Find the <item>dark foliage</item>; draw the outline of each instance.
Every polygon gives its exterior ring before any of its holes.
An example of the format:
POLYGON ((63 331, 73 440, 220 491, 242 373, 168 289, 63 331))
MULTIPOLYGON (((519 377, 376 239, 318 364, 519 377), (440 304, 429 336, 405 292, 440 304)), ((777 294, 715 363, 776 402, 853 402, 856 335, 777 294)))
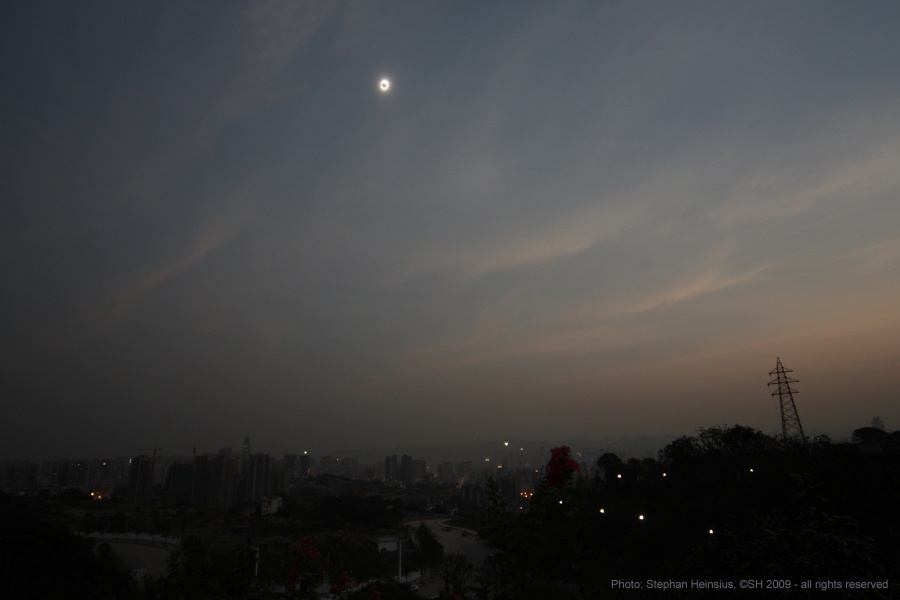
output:
MULTIPOLYGON (((898 580, 900 519, 895 508, 896 490, 900 489, 900 457, 891 454, 865 455, 852 445, 812 444, 808 446, 783 442, 749 427, 735 426, 700 429, 697 435, 677 439, 660 452, 658 460, 630 460, 625 464, 614 454, 603 455, 598 462, 600 476, 588 485, 544 486, 536 493, 529 511, 521 516, 507 512, 495 490, 491 495, 490 520, 482 533, 495 549, 480 579, 480 597, 493 599, 626 597, 635 598, 658 595, 658 591, 613 590, 611 580, 708 580, 737 582, 742 579, 840 580, 877 582, 898 580)), ((666 598, 695 597, 698 591, 667 590, 666 598)), ((780 597, 807 596, 806 591, 779 592, 780 597)), ((879 598, 882 592, 869 590, 861 597, 879 598)), ((729 597, 759 592, 735 590, 729 597)), ((856 597, 846 589, 843 597, 856 597)))
POLYGON ((67 532, 62 519, 58 519, 42 505, 9 496, 0 491, 0 559, 3 575, 0 579, 0 598, 34 598, 51 599, 90 598, 126 598, 131 596, 128 574, 110 551, 108 546, 99 548, 95 554, 93 540, 67 532))

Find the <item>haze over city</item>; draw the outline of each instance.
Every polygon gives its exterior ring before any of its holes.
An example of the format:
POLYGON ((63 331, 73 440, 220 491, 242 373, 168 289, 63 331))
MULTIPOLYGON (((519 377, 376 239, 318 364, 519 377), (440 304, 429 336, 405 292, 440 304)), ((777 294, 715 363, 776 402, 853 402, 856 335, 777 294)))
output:
POLYGON ((766 384, 778 356, 798 380, 797 406, 806 431, 852 431, 879 415, 890 432, 900 428, 900 199, 900 4, 820 2, 453 2, 171 3, 7 2, 0 8, 3 134, 0 138, 0 311, 3 334, 2 458, 105 455, 158 446, 172 454, 237 445, 249 434, 260 452, 311 451, 512 438, 553 440, 690 434, 699 427, 733 422, 771 432, 780 430, 778 407, 766 384))

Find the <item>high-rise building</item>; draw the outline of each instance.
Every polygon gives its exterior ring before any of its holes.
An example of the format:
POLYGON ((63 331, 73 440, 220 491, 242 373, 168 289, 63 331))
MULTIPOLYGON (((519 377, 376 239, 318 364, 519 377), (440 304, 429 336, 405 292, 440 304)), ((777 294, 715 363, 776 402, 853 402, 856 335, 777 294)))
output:
POLYGON ((385 457, 385 470, 384 477, 385 481, 399 481, 400 479, 399 474, 398 459, 396 455, 395 455, 385 457))
POLYGON ((69 488, 76 488, 84 490, 87 474, 87 459, 69 462, 65 480, 63 483, 64 487, 69 488))
POLYGON ((112 475, 111 463, 110 459, 103 458, 88 460, 88 467, 85 482, 85 492, 96 492, 102 497, 108 497, 112 494, 114 486, 112 475))
POLYGON ((414 479, 413 460, 411 456, 407 455, 402 455, 400 461, 400 468, 399 479, 404 486, 412 485, 414 479))
POLYGON ((267 488, 269 496, 280 494, 286 494, 289 490, 291 479, 282 464, 273 459, 270 464, 268 483, 267 488))
POLYGON ((339 459, 337 474, 350 479, 358 479, 359 463, 357 459, 349 457, 339 459))
POLYGON ((251 458, 247 481, 246 495, 243 500, 245 503, 252 502, 258 502, 264 497, 269 495, 270 456, 268 454, 258 453, 251 458))
POLYGON ((0 488, 13 493, 25 493, 34 492, 37 488, 38 464, 21 461, 14 462, 5 464, 5 468, 0 469, 2 480, 0 483, 0 488))
POLYGON ((457 473, 458 479, 462 482, 467 482, 471 478, 472 466, 472 461, 464 461, 458 465, 457 473))
POLYGON ((299 476, 299 469, 298 456, 295 454, 284 454, 282 461, 282 466, 285 472, 285 476, 291 481, 299 476))
POLYGON ((425 459, 417 459, 412 461, 412 482, 423 482, 427 481, 427 465, 425 459))
POLYGON ((325 455, 320 458, 316 471, 316 475, 330 475, 335 474, 336 470, 337 462, 333 457, 325 455))
POLYGON ((310 475, 311 457, 309 454, 304 453, 303 455, 298 456, 297 467, 297 477, 302 478, 308 477, 310 475))
POLYGON ((128 483, 128 496, 130 501, 140 504, 145 503, 149 503, 152 493, 153 479, 153 460, 149 457, 145 455, 140 455, 131 459, 130 464, 128 483))
POLYGON ((235 462, 232 456, 226 455, 203 455, 194 458, 191 491, 191 505, 195 506, 216 507, 230 507, 234 505, 235 491, 235 462))
POLYGON ((236 476, 246 476, 250 468, 251 454, 251 444, 248 436, 245 436, 245 439, 242 445, 241 455, 236 467, 236 476))
POLYGON ((455 465, 450 462, 445 462, 438 465, 437 470, 437 480, 442 483, 454 481, 456 472, 455 465))
POLYGON ((192 464, 177 463, 169 465, 167 471, 165 481, 165 502, 169 505, 177 505, 182 506, 190 504, 194 469, 192 464))

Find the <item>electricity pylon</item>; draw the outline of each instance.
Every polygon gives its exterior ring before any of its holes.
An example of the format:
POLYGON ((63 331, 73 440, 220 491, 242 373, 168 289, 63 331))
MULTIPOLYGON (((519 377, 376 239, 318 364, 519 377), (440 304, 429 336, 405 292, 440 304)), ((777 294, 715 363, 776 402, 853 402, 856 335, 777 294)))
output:
POLYGON ((791 437, 799 436, 800 441, 805 445, 806 440, 792 394, 800 392, 791 388, 790 384, 799 381, 786 375, 793 370, 784 367, 777 356, 775 369, 769 372, 770 376, 775 374, 775 378, 768 383, 769 386, 776 386, 775 390, 771 395, 778 398, 780 404, 783 438, 785 442, 791 437))

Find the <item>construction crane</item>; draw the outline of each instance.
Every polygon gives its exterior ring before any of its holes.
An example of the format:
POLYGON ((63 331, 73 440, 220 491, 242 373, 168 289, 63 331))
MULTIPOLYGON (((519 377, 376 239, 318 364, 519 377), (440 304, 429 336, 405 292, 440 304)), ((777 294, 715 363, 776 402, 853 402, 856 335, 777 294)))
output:
POLYGON ((127 450, 130 452, 151 453, 154 461, 155 457, 158 451, 162 451, 162 448, 155 447, 150 449, 144 448, 136 449, 132 448, 127 450))
POLYGON ((155 474, 155 458, 158 451, 162 451, 162 448, 155 447, 150 449, 142 448, 144 449, 129 449, 129 452, 140 452, 142 453, 151 452, 151 472, 155 474))

